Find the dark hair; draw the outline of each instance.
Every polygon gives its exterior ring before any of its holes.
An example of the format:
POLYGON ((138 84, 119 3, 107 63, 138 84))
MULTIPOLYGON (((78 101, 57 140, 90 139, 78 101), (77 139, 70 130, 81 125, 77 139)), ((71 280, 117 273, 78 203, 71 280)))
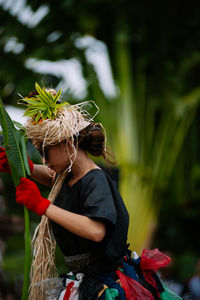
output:
POLYGON ((103 157, 107 162, 111 164, 115 164, 116 161, 114 155, 111 150, 110 150, 106 147, 105 146, 105 137, 104 130, 101 124, 97 123, 91 123, 91 124, 82 130, 80 132, 78 136, 78 147, 83 150, 87 151, 89 153, 94 156, 103 156, 103 157), (111 159, 107 158, 110 157, 111 159))

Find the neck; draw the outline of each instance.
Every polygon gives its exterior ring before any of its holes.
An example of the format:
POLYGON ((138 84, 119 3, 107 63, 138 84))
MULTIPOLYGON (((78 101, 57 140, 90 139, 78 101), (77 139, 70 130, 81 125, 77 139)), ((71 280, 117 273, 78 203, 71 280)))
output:
POLYGON ((91 170, 97 168, 99 168, 88 156, 86 152, 80 149, 78 149, 77 154, 77 156, 73 164, 72 169, 73 179, 78 179, 82 177, 91 170))

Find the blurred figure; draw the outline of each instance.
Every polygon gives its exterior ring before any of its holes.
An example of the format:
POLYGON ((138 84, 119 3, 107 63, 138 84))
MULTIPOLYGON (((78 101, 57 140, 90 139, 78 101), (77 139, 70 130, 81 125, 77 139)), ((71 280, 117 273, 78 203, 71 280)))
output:
POLYGON ((200 259, 199 257, 196 263, 196 271, 195 275, 190 278, 187 282, 184 289, 183 295, 183 299, 188 300, 200 300, 200 259))
POLYGON ((163 251, 164 253, 172 259, 170 263, 166 266, 164 267, 166 268, 161 268, 159 273, 161 281, 163 282, 165 286, 175 293, 180 296, 181 295, 183 290, 183 286, 174 276, 174 270, 173 265, 174 267, 174 261, 173 254, 169 251, 163 251))

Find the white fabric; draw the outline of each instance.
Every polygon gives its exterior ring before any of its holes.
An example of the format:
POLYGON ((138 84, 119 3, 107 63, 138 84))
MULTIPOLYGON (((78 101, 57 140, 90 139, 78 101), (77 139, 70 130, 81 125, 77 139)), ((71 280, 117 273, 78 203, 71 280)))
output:
MULTIPOLYGON (((63 300, 64 298, 65 293, 68 285, 69 283, 74 282, 74 284, 71 289, 71 293, 69 299, 70 300, 78 300, 79 296, 79 294, 78 289, 82 280, 84 276, 84 274, 83 273, 79 273, 77 274, 76 275, 76 280, 73 280, 68 278, 66 281, 66 289, 62 291, 60 295, 59 300, 63 300)), ((68 275, 72 275, 71 271, 70 273, 66 274, 68 275)))

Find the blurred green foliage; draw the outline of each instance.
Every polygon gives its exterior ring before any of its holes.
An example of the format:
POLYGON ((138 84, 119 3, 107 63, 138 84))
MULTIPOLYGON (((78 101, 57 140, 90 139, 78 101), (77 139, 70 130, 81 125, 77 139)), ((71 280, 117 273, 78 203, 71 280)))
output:
MULTIPOLYGON (((95 71, 86 61, 84 50, 75 46, 75 38, 88 34, 102 41, 107 45, 116 84, 125 98, 133 93, 137 106, 136 115, 139 121, 139 131, 136 132, 140 147, 137 148, 139 159, 147 159, 142 162, 144 169, 130 164, 126 167, 143 173, 143 180, 149 181, 148 173, 151 173, 151 168, 154 161, 152 155, 154 146, 162 146, 157 138, 157 144, 152 143, 152 151, 143 155, 148 148, 141 138, 146 137, 154 142, 154 136, 147 135, 147 129, 152 132, 161 122, 163 117, 168 120, 169 125, 173 107, 178 107, 178 114, 184 113, 185 106, 184 97, 191 93, 199 88, 200 54, 200 20, 199 16, 200 4, 197 0, 192 4, 187 1, 179 1, 115 0, 61 0, 57 3, 53 1, 36 1, 30 0, 25 2, 34 13, 43 4, 48 6, 49 12, 34 28, 19 22, 19 16, 23 14, 23 6, 16 14, 12 13, 11 5, 6 5, 6 1, 1 1, 0 8, 1 25, 0 30, 0 93, 5 104, 11 104, 15 105, 18 98, 17 91, 25 96, 33 88, 36 81, 55 87, 61 79, 51 74, 44 75, 33 71, 25 67, 25 62, 30 58, 55 61, 77 57, 83 67, 84 76, 87 82, 88 99, 95 99, 101 107, 100 119, 105 118, 105 125, 111 145, 115 145, 116 132, 127 125, 125 117, 121 125, 116 128, 116 116, 132 112, 133 102, 130 110, 123 106, 115 107, 116 103, 107 101, 99 85, 95 71), (5 51, 5 47, 11 37, 15 37, 17 42, 23 44, 24 48, 21 52, 5 51), (119 44, 126 45, 126 66, 119 51, 119 44), (132 75, 127 77, 121 74, 120 63, 124 69, 129 68, 132 75), (184 100, 183 105, 179 105, 180 99, 184 100), (109 128, 113 128, 113 134, 109 132, 109 128)), ((199 127, 199 110, 195 110, 187 121, 191 123, 180 150, 175 148, 178 152, 167 182, 165 177, 156 192, 154 205, 158 207, 158 223, 151 245, 166 250, 171 250, 177 259, 176 273, 180 280, 185 280, 188 275, 183 269, 184 264, 192 266, 192 262, 200 252, 200 245, 196 230, 199 226, 200 190, 200 145, 198 137, 199 127)), ((7 214, 14 213, 21 214, 22 210, 15 202, 14 187, 5 190, 8 207, 7 214)), ((10 237, 7 241, 7 268, 14 264, 9 260, 14 242, 19 252, 19 262, 22 248, 10 237)), ((165 168, 170 168, 171 162, 166 151, 165 156, 165 168)), ((36 162, 40 159, 32 149, 31 158, 36 162)), ((7 185, 12 186, 8 176, 3 176, 7 185)), ((34 224, 38 222, 36 215, 31 215, 34 224)), ((61 271, 63 266, 62 258, 58 255, 61 271)), ((174 127, 166 133, 173 137, 174 127)), ((42 193, 47 194, 48 190, 41 187, 42 193)), ((164 132, 160 130, 157 137, 162 137, 164 132)), ((131 126, 129 134, 135 134, 131 126)), ((191 100, 188 105, 194 105, 191 100)))
MULTIPOLYGON (((25 14, 23 5, 16 14, 11 15, 12 7, 14 12, 14 2, 6 5, 6 1, 1 1, 0 12, 1 23, 0 40, 0 62, 1 66, 0 83, 2 96, 6 102, 16 102, 16 91, 22 91, 26 93, 32 89, 35 81, 41 76, 25 68, 24 63, 30 57, 54 61, 65 58, 77 57, 83 62, 84 58, 82 52, 74 46, 74 38, 79 35, 89 34, 107 43, 112 63, 115 70, 115 45, 116 35, 127 38, 131 55, 131 64, 134 70, 134 79, 140 82, 140 70, 144 70, 147 77, 147 92, 152 98, 156 96, 159 101, 174 95, 186 93, 198 85, 198 77, 200 57, 198 50, 200 45, 199 20, 199 4, 196 0, 195 5, 189 5, 187 1, 183 1, 180 6, 180 1, 167 1, 163 2, 157 1, 150 2, 146 0, 139 1, 121 0, 112 1, 108 0, 93 1, 89 0, 78 1, 74 0, 61 0, 56 6, 54 1, 36 1, 30 0, 25 2, 35 13, 42 4, 49 6, 49 12, 36 27, 31 28, 18 21, 20 15, 25 14), (6 43, 10 37, 16 37, 18 43, 24 44, 24 50, 18 54, 4 51, 6 43), (58 38, 48 43, 48 36, 55 32, 59 33, 58 38)), ((59 79, 50 77, 45 79, 45 83, 51 84, 59 79)))

